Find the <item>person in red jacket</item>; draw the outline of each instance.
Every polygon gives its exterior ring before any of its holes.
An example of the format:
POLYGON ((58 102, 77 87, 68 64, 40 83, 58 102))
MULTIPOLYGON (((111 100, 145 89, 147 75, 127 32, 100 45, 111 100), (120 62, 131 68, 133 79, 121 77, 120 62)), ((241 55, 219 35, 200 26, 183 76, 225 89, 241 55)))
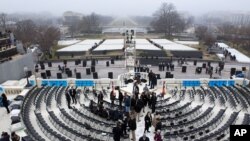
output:
POLYGON ((156 134, 155 132, 154 140, 157 141, 163 141, 161 135, 161 131, 159 130, 157 130, 156 134))

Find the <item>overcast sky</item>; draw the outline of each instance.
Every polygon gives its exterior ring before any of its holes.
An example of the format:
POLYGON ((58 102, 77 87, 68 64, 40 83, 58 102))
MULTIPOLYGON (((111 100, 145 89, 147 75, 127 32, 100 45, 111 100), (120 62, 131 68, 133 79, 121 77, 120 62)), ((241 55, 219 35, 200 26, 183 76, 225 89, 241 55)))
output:
POLYGON ((0 12, 10 13, 21 12, 31 12, 35 13, 44 12, 49 12, 59 17, 64 11, 74 11, 86 14, 93 12, 104 15, 122 16, 137 15, 143 15, 148 16, 152 15, 157 8, 160 7, 161 3, 166 2, 170 2, 174 4, 179 11, 186 11, 194 15, 198 15, 206 13, 212 11, 239 11, 241 12, 250 11, 250 0, 0 0, 0 12))

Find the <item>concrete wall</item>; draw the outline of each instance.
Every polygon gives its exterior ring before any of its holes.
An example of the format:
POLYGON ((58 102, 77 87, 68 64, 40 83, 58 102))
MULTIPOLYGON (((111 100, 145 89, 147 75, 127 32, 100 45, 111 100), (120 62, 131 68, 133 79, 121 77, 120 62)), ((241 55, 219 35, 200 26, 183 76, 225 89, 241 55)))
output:
POLYGON ((35 69, 34 68, 34 57, 32 53, 27 54, 23 55, 20 58, 11 60, 12 61, 3 62, 5 63, 0 64, 0 84, 8 80, 18 80, 24 77, 25 77, 24 66, 26 66, 31 70, 35 69))

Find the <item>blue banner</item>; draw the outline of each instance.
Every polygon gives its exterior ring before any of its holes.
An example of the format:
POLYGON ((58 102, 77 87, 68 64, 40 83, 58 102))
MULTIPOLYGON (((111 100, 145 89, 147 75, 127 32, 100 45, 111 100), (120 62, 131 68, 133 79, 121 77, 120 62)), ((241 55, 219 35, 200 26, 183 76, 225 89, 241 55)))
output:
POLYGON ((235 85, 235 81, 233 80, 229 80, 228 82, 228 86, 234 86, 235 85))
POLYGON ((36 84, 35 80, 29 80, 29 82, 31 86, 35 86, 36 84))
POLYGON ((75 80, 75 86, 80 87, 87 86, 88 87, 96 85, 95 84, 93 80, 75 80))
POLYGON ((220 80, 222 81, 209 81, 208 85, 211 87, 218 86, 218 87, 227 86, 228 84, 229 83, 225 80, 220 80))
POLYGON ((64 86, 64 87, 68 86, 68 84, 67 80, 42 80, 41 85, 44 86, 64 86))
POLYGON ((200 81, 194 80, 195 81, 188 80, 184 80, 182 84, 184 87, 196 87, 200 86, 200 81))

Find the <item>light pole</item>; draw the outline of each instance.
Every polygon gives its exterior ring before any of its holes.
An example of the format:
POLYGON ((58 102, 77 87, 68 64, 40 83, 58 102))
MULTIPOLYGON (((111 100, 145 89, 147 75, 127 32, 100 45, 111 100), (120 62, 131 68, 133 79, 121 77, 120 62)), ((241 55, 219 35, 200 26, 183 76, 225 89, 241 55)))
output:
POLYGON ((26 66, 25 65, 24 70, 26 76, 27 82, 26 87, 30 87, 31 85, 29 82, 28 76, 29 78, 28 73, 28 67, 26 66))

